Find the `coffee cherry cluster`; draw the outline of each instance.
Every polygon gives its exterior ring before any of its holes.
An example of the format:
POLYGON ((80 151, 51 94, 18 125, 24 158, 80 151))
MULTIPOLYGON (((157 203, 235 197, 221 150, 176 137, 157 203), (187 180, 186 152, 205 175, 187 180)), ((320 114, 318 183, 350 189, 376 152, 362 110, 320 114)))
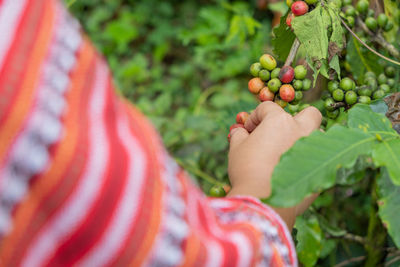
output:
POLYGON ((277 62, 270 54, 265 54, 260 57, 259 62, 253 63, 250 68, 250 72, 253 77, 248 84, 248 88, 250 92, 258 96, 260 101, 273 101, 279 104, 283 108, 287 106, 290 103, 288 108, 291 113, 297 112, 300 108, 299 103, 303 96, 303 91, 306 91, 310 89, 312 84, 311 80, 306 78, 307 70, 303 65, 299 65, 294 68, 290 66, 284 66, 281 68, 277 67, 277 62))
POLYGON ((286 24, 290 27, 291 27, 291 23, 293 18, 296 16, 301 16, 305 14, 311 10, 318 1, 319 0, 310 0, 300 1, 302 0, 296 1, 290 0, 286 0, 286 3, 291 10, 286 19, 286 24))
POLYGON ((353 28, 356 24, 356 19, 358 16, 373 33, 380 29, 384 31, 389 31, 393 29, 394 25, 388 18, 384 13, 382 13, 375 17, 375 11, 369 8, 369 0, 359 0, 354 8, 352 4, 352 0, 343 0, 342 5, 343 3, 342 10, 339 15, 344 18, 349 26, 353 28))
POLYGON ((371 104, 371 100, 381 99, 392 91, 395 84, 394 75, 395 77, 395 70, 392 66, 385 67, 385 72, 376 77, 375 73, 371 72, 366 72, 363 79, 357 87, 356 84, 353 80, 347 77, 342 79, 340 82, 336 81, 330 81, 327 88, 328 90, 323 92, 322 99, 325 101, 324 104, 328 117, 334 119, 339 115, 339 108, 343 107, 347 109, 357 103, 371 104))

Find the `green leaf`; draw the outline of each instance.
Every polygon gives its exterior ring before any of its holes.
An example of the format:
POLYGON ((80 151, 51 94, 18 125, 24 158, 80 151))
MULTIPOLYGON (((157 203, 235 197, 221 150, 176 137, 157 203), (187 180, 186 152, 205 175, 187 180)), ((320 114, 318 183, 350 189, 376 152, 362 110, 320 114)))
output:
POLYGON ((293 206, 312 193, 321 191, 334 185, 337 169, 344 167, 348 168, 353 166, 359 156, 369 154, 376 139, 367 134, 355 129, 349 129, 338 125, 332 127, 325 133, 316 131, 308 137, 298 140, 293 147, 286 152, 281 158, 279 163, 275 168, 272 177, 272 192, 270 198, 263 200, 273 206, 293 206))
POLYGON ((322 59, 326 59, 328 54, 328 42, 327 29, 324 24, 324 19, 322 15, 322 10, 321 6, 317 6, 314 10, 302 16, 296 16, 292 21, 292 27, 296 36, 305 49, 307 56, 311 59, 313 63, 319 63, 322 59))
MULTIPOLYGON (((374 135, 379 135, 383 138, 392 137, 397 137, 398 135, 392 128, 390 121, 382 114, 377 113, 373 111, 370 106, 363 104, 358 104, 351 109, 350 108, 349 115, 348 126, 351 128, 359 129, 367 133, 374 135)), ((379 138, 379 136, 376 137, 379 138)))
POLYGON ((373 111, 377 113, 385 115, 386 114, 388 110, 388 106, 387 105, 383 99, 378 99, 380 100, 376 100, 371 103, 370 106, 372 110, 373 111))
POLYGON ((298 255, 299 261, 306 267, 310 266, 314 266, 317 261, 322 249, 322 245, 321 241, 322 237, 322 232, 319 225, 318 221, 315 217, 311 217, 305 220, 303 217, 297 217, 295 227, 297 230, 297 235, 296 237, 298 242, 296 248, 298 255))
POLYGON ((371 157, 363 155, 357 159, 357 160, 354 166, 350 168, 341 168, 337 171, 336 178, 336 183, 342 185, 351 185, 358 182, 359 181, 365 177, 365 169, 374 167, 371 157))
POLYGON ((285 61, 290 51, 292 45, 296 37, 294 33, 291 30, 286 24, 286 19, 288 15, 288 12, 287 14, 281 17, 279 26, 274 28, 273 31, 273 37, 271 41, 272 47, 273 45, 273 50, 274 54, 278 60, 285 61))
POLYGON ((382 167, 381 172, 381 176, 378 180, 379 200, 378 202, 379 206, 379 215, 384 225, 387 229, 389 234, 392 238, 398 248, 400 248, 400 233, 399 229, 400 221, 400 186, 395 186, 389 177, 389 175, 386 169, 382 167))
POLYGON ((394 184, 400 185, 400 139, 393 139, 388 141, 384 141, 376 146, 372 154, 374 162, 377 166, 384 166, 386 167, 391 178, 394 184))

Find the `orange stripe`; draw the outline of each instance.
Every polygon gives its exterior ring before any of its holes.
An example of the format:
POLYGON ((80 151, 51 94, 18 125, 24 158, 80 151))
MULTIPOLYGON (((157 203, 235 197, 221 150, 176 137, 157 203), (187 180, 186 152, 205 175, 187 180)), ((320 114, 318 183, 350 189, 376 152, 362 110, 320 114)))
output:
POLYGON ((3 125, 1 126, 0 133, 0 140, 8 140, 8 142, 0 142, 0 158, 4 158, 10 144, 14 137, 16 136, 25 120, 32 105, 26 103, 32 103, 40 76, 41 66, 48 51, 49 44, 53 35, 52 29, 55 16, 54 4, 51 0, 45 9, 45 12, 40 27, 41 30, 38 36, 37 40, 35 40, 36 45, 32 51, 32 56, 27 64, 27 68, 24 79, 21 86, 19 95, 17 97, 14 104, 15 108, 11 111, 3 125))
POLYGON ((184 249, 184 255, 185 257, 183 262, 181 266, 195 266, 199 256, 201 246, 200 245, 200 241, 197 235, 191 234, 186 240, 186 245, 184 249))
MULTIPOLYGON (((152 212, 152 216, 148 223, 147 232, 145 237, 140 244, 133 244, 141 247, 136 247, 135 253, 136 257, 129 264, 129 266, 141 266, 147 257, 149 252, 153 248, 156 237, 159 232, 159 230, 161 223, 161 212, 152 212)), ((152 201, 153 202, 152 209, 154 211, 161 211, 162 205, 161 197, 165 188, 157 180, 154 184, 153 198, 152 201)))
POLYGON ((13 231, 9 237, 5 240, 0 248, 0 252, 4 255, 5 259, 9 257, 14 249, 19 249, 15 247, 18 242, 24 235, 34 216, 38 206, 60 180, 69 166, 69 162, 74 156, 74 152, 79 144, 77 142, 79 134, 79 125, 75 122, 79 121, 81 114, 80 110, 72 107, 80 106, 78 101, 81 101, 81 96, 85 89, 88 89, 84 86, 86 80, 83 76, 88 71, 94 56, 94 50, 87 41, 82 46, 77 64, 78 68, 73 72, 69 92, 67 96, 67 102, 69 107, 64 126, 66 130, 64 131, 65 135, 58 145, 52 164, 49 170, 40 177, 33 185, 28 196, 22 204, 16 209, 13 231))

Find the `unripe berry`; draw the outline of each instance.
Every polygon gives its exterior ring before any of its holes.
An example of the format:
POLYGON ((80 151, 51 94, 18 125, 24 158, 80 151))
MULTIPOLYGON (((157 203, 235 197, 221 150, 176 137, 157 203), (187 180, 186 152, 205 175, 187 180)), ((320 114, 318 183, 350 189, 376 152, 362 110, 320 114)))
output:
POLYGON ((303 86, 303 82, 300 80, 294 80, 292 84, 293 84, 293 86, 296 91, 298 90, 302 90, 303 86))
POLYGON ((286 3, 289 8, 290 8, 293 3, 293 0, 286 0, 286 3))
POLYGON ((270 91, 268 87, 265 87, 260 91, 259 96, 260 101, 264 102, 265 101, 273 101, 275 96, 275 94, 274 93, 270 91))
POLYGON ((281 86, 281 83, 279 79, 278 78, 274 78, 272 79, 268 82, 268 86, 269 90, 275 93, 278 91, 281 86))
POLYGON ((248 88, 250 92, 254 94, 258 94, 261 89, 265 86, 264 82, 259 78, 252 78, 248 83, 248 88))
POLYGON ((385 92, 383 93, 389 93, 391 90, 390 86, 387 84, 384 84, 380 85, 379 89, 383 91, 385 92))
POLYGON ((291 83, 294 78, 294 69, 290 66, 283 66, 279 74, 279 79, 284 83, 291 83))
POLYGON ((373 97, 374 101, 376 99, 380 99, 384 97, 385 93, 383 90, 378 90, 374 92, 373 97))
POLYGON ((332 96, 334 100, 339 102, 342 101, 343 101, 344 97, 344 93, 341 89, 337 89, 333 91, 332 96))
POLYGON ((335 108, 332 106, 336 103, 335 102, 333 98, 327 98, 324 103, 324 105, 325 109, 329 111, 333 111, 335 108))
POLYGON ((262 69, 262 68, 261 64, 257 62, 258 63, 253 63, 250 68, 250 72, 252 76, 257 77, 258 77, 259 73, 262 69))
POLYGON ((249 116, 250 115, 246 112, 239 112, 236 117, 236 121, 239 125, 240 124, 244 125, 249 116))
POLYGON ((370 77, 375 79, 376 77, 375 73, 371 71, 369 71, 364 74, 365 78, 366 79, 370 77))
POLYGON ((298 104, 294 105, 290 104, 288 104, 288 109, 291 114, 293 114, 297 112, 298 112, 300 105, 298 104))
POLYGON ((345 91, 347 91, 355 89, 355 85, 354 81, 349 78, 345 77, 347 78, 342 79, 340 82, 340 88, 344 90, 345 91))
POLYGON ((395 84, 395 80, 393 78, 389 78, 387 82, 387 84, 391 87, 393 87, 395 84))
POLYGON ((360 96, 358 100, 358 103, 366 104, 370 104, 371 102, 371 98, 368 96, 360 96))
POLYGON ((363 14, 367 13, 369 6, 369 2, 366 0, 362 0, 358 1, 358 2, 356 6, 357 10, 357 11, 361 13, 362 14, 363 14))
POLYGON ((353 91, 347 91, 345 95, 345 100, 348 105, 352 105, 356 103, 357 101, 357 94, 353 91))
POLYGON ((333 93, 333 91, 339 88, 339 83, 336 81, 331 81, 329 82, 328 83, 328 91, 331 93, 333 93))
POLYGON ((306 103, 304 103, 300 105, 299 110, 300 111, 301 111, 307 108, 308 107, 310 107, 310 104, 306 103))
POLYGON ((375 11, 372 9, 368 9, 367 13, 367 17, 374 17, 375 15, 375 11))
POLYGON ((386 32, 387 32, 393 29, 394 25, 393 22, 389 21, 388 22, 385 27, 384 30, 386 32))
POLYGON ((305 0, 305 1, 308 5, 312 5, 317 3, 319 1, 317 0, 305 0))
POLYGON ((308 6, 304 1, 295 1, 291 6, 292 13, 296 16, 299 16, 303 15, 308 12, 309 7, 308 6))
POLYGON ((376 22, 375 18, 371 17, 368 17, 365 21, 366 26, 372 31, 376 31, 376 30, 378 26, 377 21, 376 22))
POLYGON ((245 128, 243 124, 235 123, 237 124, 232 124, 230 127, 229 131, 230 133, 233 129, 238 128, 245 128))
POLYGON ((212 197, 222 197, 226 196, 226 193, 222 186, 216 185, 215 185, 210 189, 209 194, 212 197))
POLYGON ((387 78, 385 74, 381 73, 378 77, 377 80, 379 85, 384 84, 387 82, 387 78))
POLYGON ((259 74, 259 78, 264 81, 268 81, 270 78, 270 72, 267 70, 264 69, 260 71, 259 74))
POLYGON ((327 111, 327 114, 326 114, 328 118, 332 119, 336 119, 338 116, 340 112, 339 109, 338 109, 331 111, 327 111))
POLYGON ((295 78, 299 80, 301 80, 305 79, 305 78, 307 74, 307 70, 303 65, 299 65, 294 68, 295 78))
POLYGON ((395 68, 392 66, 387 66, 384 71, 387 77, 392 78, 395 76, 395 72, 396 72, 395 68))
POLYGON ((378 25, 382 28, 386 27, 386 26, 388 22, 388 17, 383 13, 382 13, 378 15, 377 20, 378 25))
POLYGON ((325 90, 324 90, 321 95, 321 99, 324 100, 325 100, 332 97, 331 93, 325 90))
POLYGON ((351 5, 352 4, 352 0, 344 0, 342 1, 343 5, 344 6, 351 5))
POLYGON ((286 102, 291 102, 295 97, 295 92, 294 88, 290 85, 289 84, 285 84, 281 86, 279 90, 279 94, 280 98, 286 102))
POLYGON ((363 88, 359 90, 358 93, 359 96, 371 96, 372 94, 372 90, 369 88, 363 88))
POLYGON ((283 108, 284 108, 286 107, 288 103, 285 101, 281 99, 277 98, 275 98, 274 102, 283 108))
POLYGON ((279 76, 280 70, 282 69, 278 68, 274 68, 276 69, 272 70, 271 75, 271 79, 276 78, 280 77, 279 76))
POLYGON ((347 23, 351 28, 354 27, 355 23, 355 21, 354 17, 350 16, 348 16, 347 18, 346 16, 347 23))
POLYGON ((286 19, 286 23, 291 29, 292 25, 291 24, 292 20, 294 17, 293 13, 289 13, 286 19))
POLYGON ((277 64, 276 61, 273 56, 272 56, 268 54, 265 54, 260 57, 260 62, 263 68, 267 69, 267 70, 271 71, 275 68, 277 64))
POLYGON ((351 16, 351 17, 356 15, 356 10, 353 6, 349 5, 350 6, 346 6, 345 9, 345 13, 347 16, 351 16))
POLYGON ((303 86, 302 90, 305 91, 309 90, 311 88, 312 84, 311 80, 306 78, 305 80, 304 78, 303 82, 302 80, 303 86))
POLYGON ((294 101, 300 101, 303 97, 303 93, 300 91, 296 91, 295 93, 295 97, 294 101))
POLYGON ((378 84, 376 79, 374 78, 368 78, 365 80, 365 84, 372 90, 375 90, 377 88, 378 84))

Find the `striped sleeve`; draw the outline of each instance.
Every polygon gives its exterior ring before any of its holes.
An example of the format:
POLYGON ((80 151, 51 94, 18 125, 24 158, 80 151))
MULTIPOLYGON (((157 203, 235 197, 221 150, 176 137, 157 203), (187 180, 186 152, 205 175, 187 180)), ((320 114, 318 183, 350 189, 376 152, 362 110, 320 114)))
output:
POLYGON ((79 24, 69 16, 61 3, 55 0, 0 0, 0 105, 0 266, 252 266, 298 266, 290 234, 281 220, 269 207, 250 197, 239 197, 219 199, 207 198, 169 156, 154 129, 137 109, 116 95, 110 72, 105 62, 82 33, 79 24))

